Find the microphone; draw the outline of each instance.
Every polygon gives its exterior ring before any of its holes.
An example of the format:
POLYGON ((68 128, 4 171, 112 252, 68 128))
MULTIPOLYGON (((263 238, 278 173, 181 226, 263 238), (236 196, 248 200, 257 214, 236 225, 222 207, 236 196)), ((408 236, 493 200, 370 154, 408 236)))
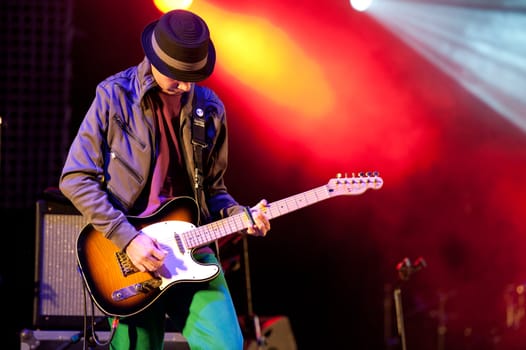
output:
POLYGON ((406 257, 396 265, 396 269, 398 273, 401 280, 407 281, 411 275, 428 266, 426 262, 421 256, 417 258, 413 264, 408 257, 406 257))

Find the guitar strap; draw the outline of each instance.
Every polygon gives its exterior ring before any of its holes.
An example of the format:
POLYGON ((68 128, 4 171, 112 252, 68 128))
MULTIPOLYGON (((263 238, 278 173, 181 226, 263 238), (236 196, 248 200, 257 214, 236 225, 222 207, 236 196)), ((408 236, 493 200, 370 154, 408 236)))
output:
MULTIPOLYGON (((199 199, 202 198, 204 172, 203 171, 203 155, 204 151, 207 147, 206 136, 206 121, 205 108, 202 104, 202 102, 197 93, 194 95, 192 117, 192 141, 195 167, 194 172, 194 183, 196 199, 196 202, 199 203, 199 199)), ((218 261, 221 261, 220 254, 219 243, 216 239, 214 247, 218 261)))
POLYGON ((203 106, 201 106, 196 95, 194 101, 192 115, 192 141, 195 167, 194 172, 194 184, 197 203, 199 203, 199 198, 201 198, 203 187, 203 151, 207 148, 205 122, 205 115, 203 106))

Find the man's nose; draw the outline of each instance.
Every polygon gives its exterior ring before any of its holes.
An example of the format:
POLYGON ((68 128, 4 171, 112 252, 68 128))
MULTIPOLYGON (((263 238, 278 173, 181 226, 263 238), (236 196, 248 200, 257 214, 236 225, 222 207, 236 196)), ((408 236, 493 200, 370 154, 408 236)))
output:
POLYGON ((192 83, 188 82, 178 82, 178 89, 182 90, 186 92, 190 91, 192 83))

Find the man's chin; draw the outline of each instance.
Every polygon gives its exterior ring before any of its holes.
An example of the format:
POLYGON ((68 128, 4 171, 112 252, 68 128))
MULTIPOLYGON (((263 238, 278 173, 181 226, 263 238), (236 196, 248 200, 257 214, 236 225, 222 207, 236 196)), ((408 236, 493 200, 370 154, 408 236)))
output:
POLYGON ((178 89, 176 90, 164 90, 163 88, 162 92, 168 95, 181 95, 185 92, 183 91, 178 89))

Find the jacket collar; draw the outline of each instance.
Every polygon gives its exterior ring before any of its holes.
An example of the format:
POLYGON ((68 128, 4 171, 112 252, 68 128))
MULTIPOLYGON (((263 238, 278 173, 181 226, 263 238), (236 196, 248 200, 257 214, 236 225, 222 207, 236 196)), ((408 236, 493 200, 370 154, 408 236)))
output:
POLYGON ((146 93, 152 88, 156 86, 156 83, 152 74, 151 69, 151 65, 148 59, 145 56, 144 59, 138 64, 137 69, 137 73, 138 91, 141 102, 142 101, 146 93))

